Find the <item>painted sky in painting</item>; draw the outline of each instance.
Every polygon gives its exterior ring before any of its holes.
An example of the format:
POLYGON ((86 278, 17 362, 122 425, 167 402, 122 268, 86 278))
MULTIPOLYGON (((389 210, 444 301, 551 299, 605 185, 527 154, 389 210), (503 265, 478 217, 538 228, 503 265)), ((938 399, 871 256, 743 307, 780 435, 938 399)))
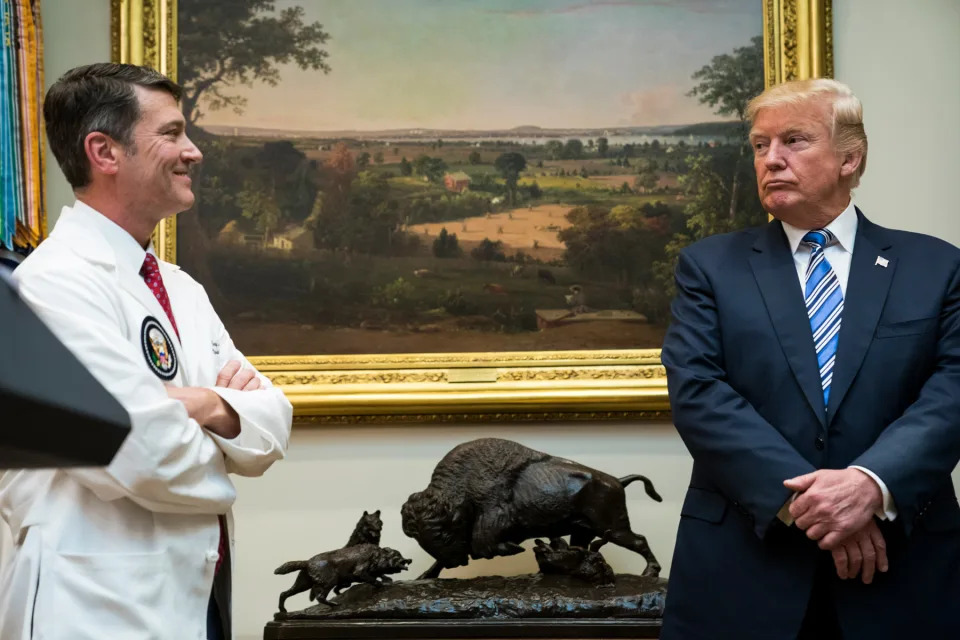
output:
POLYGON ((325 131, 427 128, 452 129, 507 129, 528 124, 548 128, 590 128, 694 123, 720 119, 686 93, 693 84, 690 75, 718 54, 730 52, 761 33, 761 2, 753 0, 277 0, 277 8, 303 6, 306 22, 319 21, 331 36, 327 46, 331 74, 283 67, 280 86, 237 87, 236 91, 249 99, 244 115, 209 111, 201 124, 325 131))

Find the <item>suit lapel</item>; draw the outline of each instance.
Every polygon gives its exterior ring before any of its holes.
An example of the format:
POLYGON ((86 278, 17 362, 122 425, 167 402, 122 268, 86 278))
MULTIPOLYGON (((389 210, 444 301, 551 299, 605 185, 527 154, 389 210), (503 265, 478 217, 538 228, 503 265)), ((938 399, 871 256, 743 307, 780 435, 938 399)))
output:
POLYGON ((858 209, 858 227, 847 287, 829 404, 829 416, 832 420, 858 372, 871 342, 888 294, 896 267, 896 258, 890 255, 891 242, 882 228, 869 222, 858 209), (877 263, 878 256, 887 261, 885 267, 877 263))
POLYGON ((789 364, 811 408, 822 424, 825 424, 825 411, 816 355, 808 317, 793 258, 780 222, 774 220, 762 230, 753 246, 750 263, 772 323, 789 364))

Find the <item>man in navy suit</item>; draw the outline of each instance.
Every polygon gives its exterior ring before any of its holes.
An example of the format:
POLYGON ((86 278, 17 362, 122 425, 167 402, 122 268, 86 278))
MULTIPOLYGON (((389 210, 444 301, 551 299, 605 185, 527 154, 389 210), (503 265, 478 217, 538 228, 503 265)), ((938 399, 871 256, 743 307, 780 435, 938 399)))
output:
POLYGON ((750 103, 751 139, 761 202, 776 219, 762 227, 706 238, 681 252, 676 272, 677 293, 663 351, 675 424, 695 462, 682 511, 671 572, 662 638, 668 640, 888 638, 960 639, 960 510, 950 476, 960 459, 960 249, 929 236, 883 228, 870 222, 850 199, 866 166, 867 146, 860 102, 845 85, 821 78, 771 87, 750 103))

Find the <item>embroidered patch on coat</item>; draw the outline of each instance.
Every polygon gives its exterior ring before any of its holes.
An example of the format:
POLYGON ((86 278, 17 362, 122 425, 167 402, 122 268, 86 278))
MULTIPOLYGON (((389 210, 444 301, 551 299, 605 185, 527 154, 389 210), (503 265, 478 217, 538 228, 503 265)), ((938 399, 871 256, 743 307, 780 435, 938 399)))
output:
POLYGON ((149 316, 144 319, 141 329, 141 345, 146 361, 153 372, 164 381, 172 380, 176 376, 178 365, 176 355, 170 338, 157 319, 149 316))

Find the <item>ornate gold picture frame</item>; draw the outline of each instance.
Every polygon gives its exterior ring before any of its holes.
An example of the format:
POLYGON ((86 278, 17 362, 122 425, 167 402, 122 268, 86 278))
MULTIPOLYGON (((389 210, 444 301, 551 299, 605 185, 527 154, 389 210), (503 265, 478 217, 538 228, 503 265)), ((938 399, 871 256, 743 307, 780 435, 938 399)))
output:
MULTIPOLYGON (((281 356, 248 356, 258 369, 282 387, 294 406, 297 422, 328 424, 375 422, 432 422, 580 420, 619 420, 641 417, 666 417, 670 413, 665 374, 658 349, 623 349, 595 351, 567 351, 281 356)), ((767 86, 791 79, 833 75, 831 0, 757 0, 757 11, 763 15, 764 80, 767 86)), ((177 0, 111 0, 111 31, 113 60, 150 65, 176 80, 177 76, 177 0)), ((174 218, 158 227, 154 240, 159 256, 176 263, 177 242, 174 218)))

